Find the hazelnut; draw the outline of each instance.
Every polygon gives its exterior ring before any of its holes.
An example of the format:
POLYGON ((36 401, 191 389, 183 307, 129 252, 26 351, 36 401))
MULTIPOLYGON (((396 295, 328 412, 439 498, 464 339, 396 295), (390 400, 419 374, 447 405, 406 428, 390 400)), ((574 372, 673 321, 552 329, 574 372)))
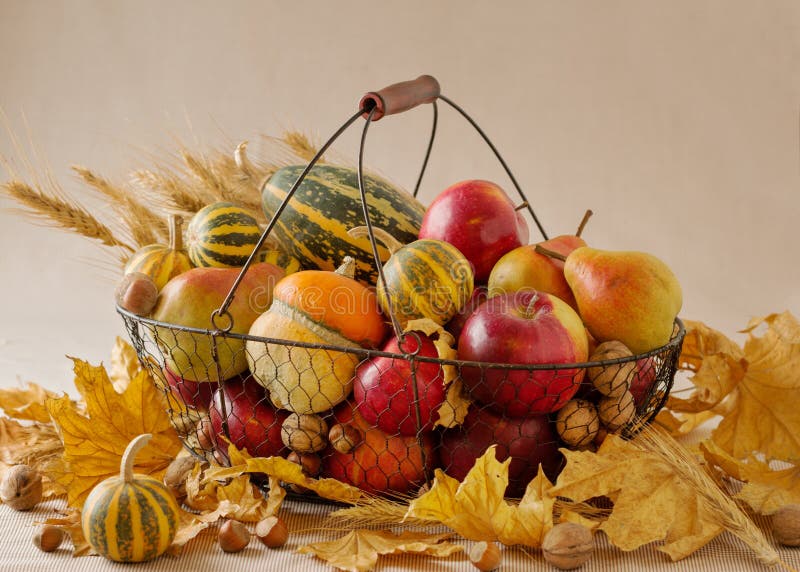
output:
POLYGON ((502 557, 500 550, 496 543, 481 541, 474 544, 469 553, 469 558, 473 565, 479 570, 483 572, 488 572, 499 567, 502 557))
POLYGON ((565 522, 556 525, 545 535, 542 545, 542 550, 545 560, 552 565, 563 570, 570 570, 581 566, 591 557, 594 547, 592 532, 587 528, 575 523, 565 522))
POLYGON ((258 539, 266 546, 270 548, 280 548, 287 542, 289 533, 287 526, 282 518, 276 516, 270 516, 258 522, 255 529, 255 533, 258 539))
POLYGON ((600 427, 598 413, 594 405, 590 401, 575 399, 568 402, 558 411, 555 425, 560 438, 568 445, 575 447, 581 447, 586 446, 593 442, 600 427))
POLYGON ((233 520, 228 520, 222 524, 219 530, 218 537, 219 547, 226 552, 238 552, 244 549, 250 543, 251 534, 247 527, 240 522, 233 520))
POLYGON ((786 546, 800 546, 800 504, 790 504, 783 507, 773 514, 772 519, 772 529, 776 540, 786 546))
POLYGON ((299 453, 314 453, 323 450, 327 445, 328 425, 319 415, 291 413, 281 425, 281 439, 285 446, 299 453))
POLYGON ((630 391, 626 391, 617 397, 606 397, 600 400, 597 407, 599 417, 604 426, 612 433, 617 432, 633 420, 636 412, 635 404, 633 396, 630 391))
MULTIPOLYGON (((587 371, 587 376, 591 383, 601 394, 611 397, 617 397, 629 389, 631 381, 635 372, 636 362, 634 360, 624 362, 591 367, 587 371)), ((589 357, 589 361, 602 361, 629 357, 633 357, 632 353, 625 345, 618 341, 602 342, 589 357)))
POLYGON ((321 471, 322 461, 318 454, 298 453, 292 450, 286 458, 289 461, 301 466, 305 474, 310 477, 317 477, 321 471))
POLYGON ((33 544, 43 552, 51 552, 57 549, 61 544, 65 536, 64 531, 59 527, 52 525, 43 525, 37 529, 33 537, 33 544))
POLYGON ((186 481, 188 477, 193 471, 196 461, 194 457, 189 455, 186 455, 175 458, 166 469, 163 479, 164 483, 179 503, 186 498, 186 481))
POLYGON ((155 306, 158 298, 158 287, 150 276, 139 272, 132 272, 124 276, 117 287, 115 294, 116 303, 121 307, 136 315, 143 316, 149 315, 155 306))
POLYGON ((329 440, 334 449, 343 454, 347 454, 360 443, 363 439, 361 432, 358 428, 348 424, 336 424, 331 429, 328 435, 329 440))
POLYGON ((14 465, 7 470, 0 485, 0 500, 12 508, 19 511, 29 510, 42 500, 43 490, 42 478, 39 472, 27 465, 14 465))

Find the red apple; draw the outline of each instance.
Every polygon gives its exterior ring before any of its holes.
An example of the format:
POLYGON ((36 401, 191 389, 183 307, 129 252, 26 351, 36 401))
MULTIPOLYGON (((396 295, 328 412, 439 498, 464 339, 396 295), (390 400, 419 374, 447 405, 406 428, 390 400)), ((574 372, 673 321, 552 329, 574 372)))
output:
POLYGON ((439 194, 427 209, 422 222, 419 237, 446 241, 459 249, 473 266, 475 283, 485 283, 495 263, 503 254, 528 242, 529 236, 528 225, 504 191, 494 183, 481 180, 469 180, 454 184, 439 194))
POLYGON ((460 336, 463 327, 467 320, 472 314, 482 303, 488 299, 488 288, 484 285, 479 285, 474 288, 471 296, 466 305, 445 325, 445 329, 457 340, 460 336))
POLYGON ((272 404, 264 388, 252 376, 236 378, 223 382, 221 388, 214 392, 209 412, 212 429, 211 437, 216 449, 224 455, 227 450, 227 444, 219 435, 224 435, 223 418, 227 421, 229 440, 239 449, 246 449, 250 455, 259 457, 284 456, 288 451, 281 439, 281 426, 289 413, 276 409, 272 404))
MULTIPOLYGON (((444 376, 440 363, 424 361, 414 361, 414 375, 412 375, 410 360, 377 356, 360 364, 357 368, 354 383, 354 398, 358 411, 368 423, 381 429, 386 433, 413 436, 421 431, 430 433, 438 416, 437 412, 445 397, 444 376)), ((401 344, 395 336, 383 348, 384 353, 407 353, 430 358, 438 358, 438 352, 432 340, 421 332, 409 332, 401 344)))
MULTIPOLYGON (((536 252, 536 245, 525 245, 514 249, 502 256, 494 266, 488 280, 488 290, 491 297, 527 289, 540 291, 555 295, 568 304, 577 311, 577 304, 571 290, 564 277, 564 262, 536 252)), ((587 244, 581 238, 573 235, 564 235, 539 243, 541 246, 566 256, 574 249, 587 244)))
POLYGON ((509 483, 506 496, 521 497, 527 484, 536 476, 540 462, 549 479, 555 480, 563 459, 558 451, 559 443, 546 416, 542 415, 519 419, 504 417, 472 404, 462 426, 444 431, 441 438, 440 463, 447 474, 462 481, 477 458, 483 455, 487 447, 496 443, 496 458, 501 462, 510 457, 509 474, 509 483))
POLYGON ((414 491, 425 482, 427 474, 436 466, 436 458, 432 440, 429 434, 416 437, 390 435, 371 425, 354 409, 352 404, 345 402, 335 409, 333 417, 328 423, 332 426, 336 423, 349 424, 357 429, 363 440, 345 454, 330 446, 324 451, 321 476, 334 478, 374 494, 384 494, 388 493, 405 494, 414 491))
POLYGON ((209 407, 214 391, 219 385, 213 382, 197 382, 185 379, 174 373, 168 368, 164 368, 164 376, 172 393, 188 407, 193 408, 199 411, 207 411, 209 407))
MULTIPOLYGON (((458 344, 459 360, 505 364, 570 364, 587 361, 588 343, 584 327, 577 313, 564 302, 555 296, 539 292, 522 291, 491 298, 481 305, 466 322, 458 344)), ((585 373, 584 369, 567 367, 556 369, 509 368, 485 366, 462 367, 462 376, 465 386, 476 401, 489 406, 498 413, 516 417, 553 412, 563 406, 577 391, 585 373)))
POLYGON ((641 407, 649 398, 656 380, 658 365, 654 357, 643 358, 636 361, 636 366, 629 390, 633 396, 636 407, 641 407))

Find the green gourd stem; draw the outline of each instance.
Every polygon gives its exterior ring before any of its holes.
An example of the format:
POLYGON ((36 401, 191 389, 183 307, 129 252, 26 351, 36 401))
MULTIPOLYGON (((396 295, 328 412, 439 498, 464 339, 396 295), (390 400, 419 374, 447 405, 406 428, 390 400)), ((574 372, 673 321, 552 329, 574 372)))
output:
MULTIPOLYGON (((404 246, 403 244, 386 231, 380 228, 373 227, 373 234, 376 240, 383 244, 392 256, 393 255, 404 246)), ((354 238, 369 238, 369 232, 367 226, 358 226, 347 231, 348 235, 354 238)))
POLYGON ((152 434, 141 434, 132 440, 128 445, 122 457, 120 465, 120 477, 123 482, 128 483, 132 483, 134 479, 134 461, 135 457, 140 450, 148 444, 152 437, 152 434))
POLYGON ((341 264, 335 271, 336 274, 352 279, 355 279, 356 262, 354 258, 350 256, 345 256, 343 259, 341 264))
POLYGON ((576 237, 580 237, 588 221, 593 214, 593 212, 591 209, 587 209, 580 223, 575 235, 576 237))
POLYGON ((546 248, 538 244, 535 247, 535 251, 551 258, 563 261, 567 261, 567 257, 559 253, 552 250, 546 248))
POLYGON ((178 252, 183 250, 183 241, 182 230, 183 218, 179 215, 173 214, 169 216, 168 226, 169 230, 169 246, 172 251, 178 252))

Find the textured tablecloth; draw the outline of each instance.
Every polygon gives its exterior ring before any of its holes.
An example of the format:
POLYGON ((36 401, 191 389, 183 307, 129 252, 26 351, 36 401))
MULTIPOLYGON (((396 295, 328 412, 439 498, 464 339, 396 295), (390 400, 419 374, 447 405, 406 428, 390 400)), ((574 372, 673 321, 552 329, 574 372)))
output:
MULTIPOLYGON (((335 538, 345 533, 326 518, 331 506, 293 501, 285 501, 281 513, 292 533, 286 546, 277 550, 270 550, 254 539, 246 549, 236 554, 223 553, 216 544, 216 527, 210 527, 189 543, 179 557, 164 556, 154 561, 135 565, 114 563, 98 556, 74 558, 68 541, 54 553, 43 553, 33 546, 31 539, 35 528, 32 523, 54 516, 57 508, 64 506, 63 501, 56 500, 40 504, 34 511, 23 513, 17 512, 4 505, 0 505, 0 531, 3 540, 0 546, 0 571, 18 571, 99 572, 129 569, 177 572, 190 571, 218 571, 231 572, 257 570, 285 570, 330 571, 333 567, 311 556, 295 553, 297 547, 308 542, 335 538)), ((726 533, 695 554, 677 563, 673 563, 651 545, 630 553, 625 553, 609 545, 601 532, 596 535, 596 550, 593 558, 580 569, 587 572, 613 571, 660 570, 673 572, 696 571, 763 571, 771 569, 759 563, 748 549, 737 539, 726 533)), ((375 569, 379 571, 415 570, 456 571, 475 570, 463 553, 444 560, 414 555, 381 557, 375 569)), ((529 554, 518 548, 505 548, 501 571, 553 570, 536 551, 529 554)), ((778 548, 783 562, 800 570, 800 548, 778 548)), ((759 523, 770 536, 767 519, 759 519, 759 523)), ((470 543, 462 542, 467 550, 470 543)))

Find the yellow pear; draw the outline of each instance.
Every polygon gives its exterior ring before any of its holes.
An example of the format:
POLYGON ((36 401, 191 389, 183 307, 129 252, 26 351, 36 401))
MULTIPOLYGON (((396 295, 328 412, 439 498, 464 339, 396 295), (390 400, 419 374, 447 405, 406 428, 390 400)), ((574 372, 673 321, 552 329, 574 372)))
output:
POLYGON ((601 250, 586 246, 577 248, 569 254, 564 265, 564 274, 576 300, 580 315, 591 334, 599 341, 619 340, 635 354, 643 353, 666 344, 671 338, 674 321, 682 305, 682 292, 679 282, 668 266, 655 256, 642 252, 601 250))

